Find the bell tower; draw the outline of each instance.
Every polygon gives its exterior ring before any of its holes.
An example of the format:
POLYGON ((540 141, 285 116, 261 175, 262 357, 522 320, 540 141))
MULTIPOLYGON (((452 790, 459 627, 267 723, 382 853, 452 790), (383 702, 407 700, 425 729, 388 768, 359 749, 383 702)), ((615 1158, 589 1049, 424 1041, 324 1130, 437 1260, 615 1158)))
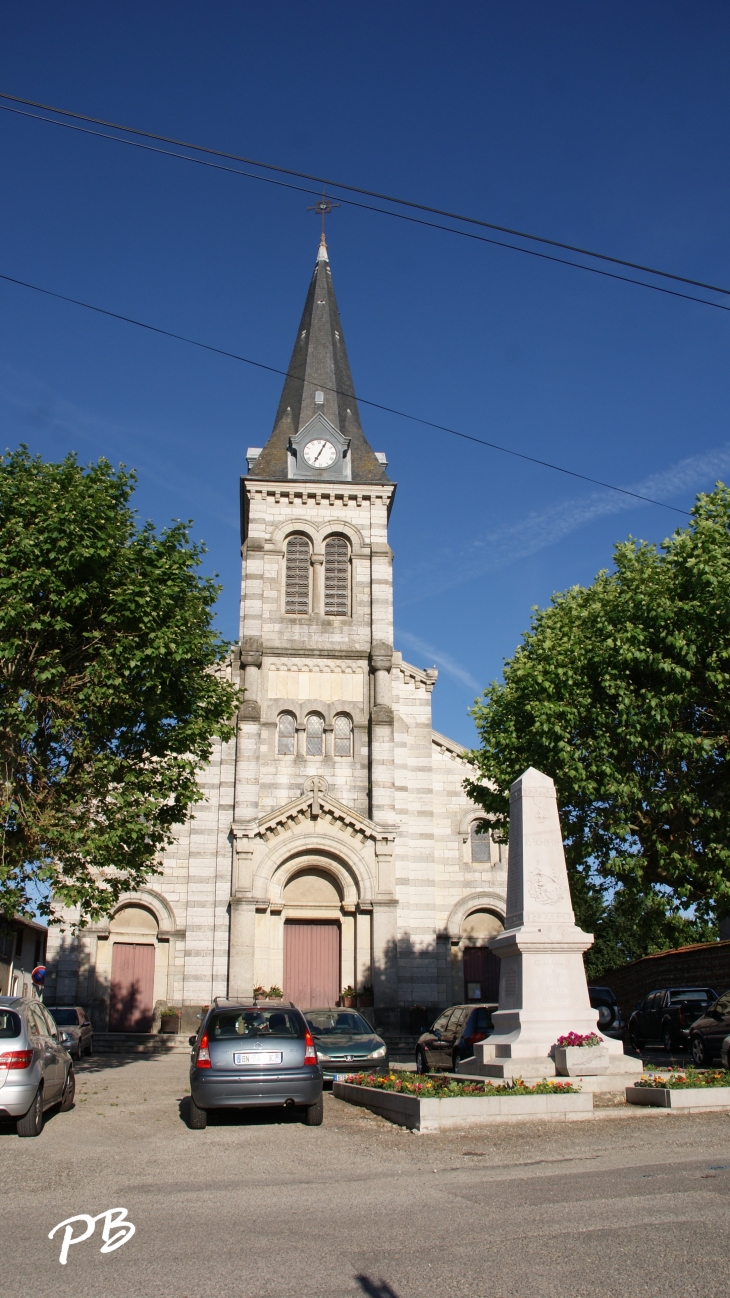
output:
POLYGON ((251 987, 257 907, 265 905, 257 875, 262 824, 275 813, 309 796, 306 814, 312 821, 312 842, 322 843, 322 797, 356 815, 350 837, 370 835, 375 847, 369 900, 361 892, 355 905, 370 908, 372 960, 385 972, 379 998, 384 1005, 396 994, 395 950, 396 944, 394 723, 392 702, 393 636, 392 555, 388 542, 388 520, 396 488, 387 475, 386 455, 374 453, 363 433, 323 234, 271 435, 263 447, 247 450, 248 474, 241 479, 242 563, 240 662, 245 695, 238 719, 235 772, 234 857, 231 899, 229 994, 251 987))

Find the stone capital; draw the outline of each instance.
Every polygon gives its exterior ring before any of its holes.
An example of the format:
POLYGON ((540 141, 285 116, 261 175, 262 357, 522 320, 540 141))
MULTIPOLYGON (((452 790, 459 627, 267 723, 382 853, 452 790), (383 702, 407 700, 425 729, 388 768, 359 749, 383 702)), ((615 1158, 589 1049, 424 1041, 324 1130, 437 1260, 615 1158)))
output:
POLYGON ((240 661, 243 667, 248 666, 261 667, 263 651, 263 642, 260 637, 250 636, 242 638, 239 649, 240 661))

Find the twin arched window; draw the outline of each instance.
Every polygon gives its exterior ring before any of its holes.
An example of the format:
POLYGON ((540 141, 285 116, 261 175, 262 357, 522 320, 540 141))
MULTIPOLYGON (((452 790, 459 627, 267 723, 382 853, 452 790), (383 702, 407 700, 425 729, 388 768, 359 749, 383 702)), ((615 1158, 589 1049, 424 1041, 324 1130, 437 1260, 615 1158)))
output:
MULTIPOLYGON (((324 549, 324 616, 347 617, 350 612, 350 546, 344 537, 334 536, 326 541, 324 549)), ((287 539, 285 557, 285 613, 292 615, 308 615, 311 610, 311 597, 310 592, 311 548, 309 539, 301 534, 295 534, 287 539)))
POLYGON ((287 614, 306 615, 310 610, 310 544, 305 536, 297 534, 288 539, 286 547, 285 600, 285 610, 287 614))

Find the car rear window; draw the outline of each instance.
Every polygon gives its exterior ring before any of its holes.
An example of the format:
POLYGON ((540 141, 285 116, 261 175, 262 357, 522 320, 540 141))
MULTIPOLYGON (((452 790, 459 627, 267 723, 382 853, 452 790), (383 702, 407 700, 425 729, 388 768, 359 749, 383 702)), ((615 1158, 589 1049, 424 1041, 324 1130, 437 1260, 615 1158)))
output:
POLYGON ((492 1012, 483 1007, 477 1009, 476 1016, 475 1031, 486 1030, 493 1028, 492 1016, 492 1012))
POLYGON ((48 1010, 58 1026, 78 1026, 78 1021, 77 1014, 75 1009, 49 1008, 48 1010))
POLYGON ((10 1039, 19 1037, 21 1032, 21 1021, 20 1016, 12 1011, 4 1009, 0 1009, 0 1039, 10 1039))
POLYGON ((211 1040, 225 1039, 278 1038, 299 1038, 304 1036, 304 1025, 298 1014, 292 1011, 274 1008, 241 1008, 232 1010, 220 1010, 211 1015, 206 1029, 211 1040))
POLYGON ((714 996, 706 989, 689 989, 685 990, 673 990, 670 994, 671 1003, 674 1004, 681 1002, 691 1002, 706 1003, 711 1000, 714 1000, 714 996))
POLYGON ((343 1034, 373 1035, 373 1028, 358 1014, 353 1012, 323 1011, 309 1012, 305 1015, 312 1034, 319 1036, 343 1034))

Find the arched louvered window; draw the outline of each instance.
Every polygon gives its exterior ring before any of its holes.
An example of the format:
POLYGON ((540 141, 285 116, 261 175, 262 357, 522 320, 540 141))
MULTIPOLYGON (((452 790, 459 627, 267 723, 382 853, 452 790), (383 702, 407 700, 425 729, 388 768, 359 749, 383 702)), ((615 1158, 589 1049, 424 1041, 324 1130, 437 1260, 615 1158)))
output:
POLYGON ((310 610, 310 547, 308 539, 302 535, 294 535, 287 540, 286 551, 285 601, 285 613, 297 615, 307 615, 310 610))
POLYGON ((279 716, 277 750, 279 755, 294 755, 295 751, 296 725, 295 718, 291 713, 284 713, 279 716))
POLYGON ((350 566, 350 554, 348 542, 342 537, 332 537, 325 542, 324 583, 324 616, 348 616, 349 610, 350 566))
POLYGON ((323 718, 318 714, 313 713, 308 716, 306 722, 306 755, 321 757, 323 753, 323 718))
POLYGON ((487 827, 488 821, 478 820, 471 823, 470 829, 471 857, 472 863, 487 863, 491 861, 491 841, 487 827))
POLYGON ((334 755, 337 757, 351 757, 352 753, 352 737, 353 731, 351 718, 343 714, 335 716, 334 727, 334 755))

